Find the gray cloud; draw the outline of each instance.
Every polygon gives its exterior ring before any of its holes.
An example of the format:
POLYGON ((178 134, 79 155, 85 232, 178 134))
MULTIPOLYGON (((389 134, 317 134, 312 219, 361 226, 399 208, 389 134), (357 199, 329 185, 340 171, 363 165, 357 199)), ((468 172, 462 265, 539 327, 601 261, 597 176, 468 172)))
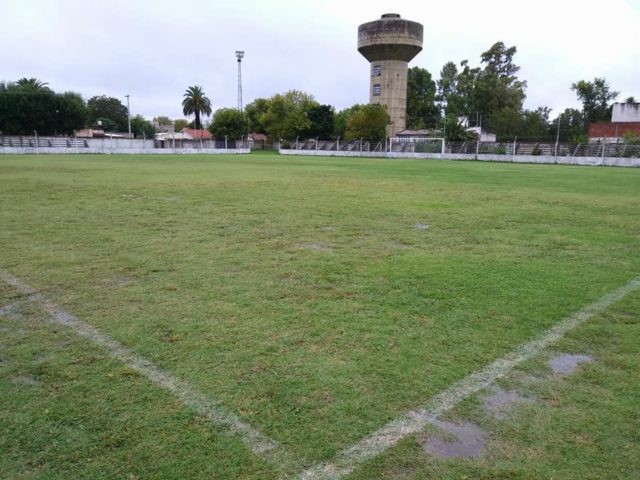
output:
POLYGON ((95 0, 89 5, 82 1, 4 0, 0 41, 3 46, 2 81, 34 76, 48 82, 56 90, 74 90, 87 97, 104 94, 121 98, 130 93, 132 114, 181 116, 180 101, 187 85, 201 84, 216 108, 235 106, 237 88, 235 50, 244 49, 243 82, 245 103, 294 88, 313 94, 319 101, 342 108, 368 100, 368 64, 356 51, 356 26, 392 9, 425 25, 425 48, 412 64, 427 68, 436 78, 444 62, 468 59, 472 65, 478 64, 480 54, 498 40, 518 47, 516 63, 522 67, 520 77, 528 81, 527 108, 545 105, 558 109, 578 105, 569 85, 576 80, 604 76, 622 96, 640 96, 636 58, 640 58, 640 1, 610 0, 606 3, 584 0, 521 2, 493 0, 436 4, 422 1, 368 1, 365 9, 360 2, 318 1, 221 1, 187 0, 182 2, 150 1, 95 0))

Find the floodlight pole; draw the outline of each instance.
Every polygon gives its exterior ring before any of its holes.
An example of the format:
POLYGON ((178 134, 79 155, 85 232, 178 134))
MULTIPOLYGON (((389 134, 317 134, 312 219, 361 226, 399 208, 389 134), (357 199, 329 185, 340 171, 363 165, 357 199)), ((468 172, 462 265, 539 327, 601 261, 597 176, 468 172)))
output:
POLYGON ((127 106, 128 126, 128 131, 129 139, 131 139, 131 124, 130 107, 130 103, 129 101, 130 95, 128 94, 124 96, 127 98, 127 106))
POLYGON ((242 58, 244 57, 244 51, 234 51, 237 59, 238 69, 238 92, 237 107, 238 111, 242 112, 243 110, 242 90, 241 71, 242 58))
POLYGON ((561 118, 559 115, 558 118, 558 124, 556 141, 555 148, 555 155, 557 158, 558 154, 559 141, 560 129, 561 118))

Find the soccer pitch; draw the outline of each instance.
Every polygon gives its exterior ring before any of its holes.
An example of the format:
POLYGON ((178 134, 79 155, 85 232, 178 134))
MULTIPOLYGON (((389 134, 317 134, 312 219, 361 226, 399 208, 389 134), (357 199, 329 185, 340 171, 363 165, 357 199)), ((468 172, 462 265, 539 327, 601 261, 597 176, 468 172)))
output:
MULTIPOLYGON (((357 478, 496 478, 533 478, 592 472, 638 468, 637 433, 625 430, 639 392, 637 361, 640 259, 640 169, 499 164, 467 162, 286 157, 256 154, 241 156, 0 156, 0 478, 335 478, 350 474, 357 478), (525 446, 526 415, 539 420, 539 455, 519 449, 488 449, 480 459, 434 460, 420 446, 423 425, 376 450, 360 442, 400 419, 411 417, 446 392, 577 313, 585 311, 583 322, 490 381, 519 369, 537 374, 545 368, 544 354, 556 342, 594 357, 578 377, 544 380, 542 385, 571 406, 569 413, 540 401, 507 424, 494 428, 496 441, 525 446), (562 419, 579 409, 586 424, 600 423, 611 430, 590 455, 566 438, 577 435, 549 412, 562 419), (569 467, 551 454, 560 443, 577 459, 569 467), (580 398, 607 398, 606 403, 581 411, 580 398), (624 389, 611 382, 624 378, 624 389)), ((477 391, 488 385, 479 383, 445 413, 478 416, 477 391)))

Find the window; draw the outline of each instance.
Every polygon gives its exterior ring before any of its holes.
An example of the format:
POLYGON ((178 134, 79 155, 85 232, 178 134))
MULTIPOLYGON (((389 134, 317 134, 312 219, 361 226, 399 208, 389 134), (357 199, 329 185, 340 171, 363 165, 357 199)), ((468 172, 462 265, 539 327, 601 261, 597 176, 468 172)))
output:
POLYGON ((373 65, 372 68, 372 76, 376 77, 381 76, 382 65, 373 65))
POLYGON ((379 84, 374 84, 373 87, 373 96, 380 96, 381 94, 381 85, 379 84))

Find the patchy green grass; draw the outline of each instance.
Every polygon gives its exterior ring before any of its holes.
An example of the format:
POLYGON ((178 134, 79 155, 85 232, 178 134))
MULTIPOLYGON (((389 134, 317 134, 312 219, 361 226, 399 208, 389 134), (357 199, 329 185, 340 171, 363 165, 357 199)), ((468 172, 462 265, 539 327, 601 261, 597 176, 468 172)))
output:
MULTIPOLYGON (((640 170, 630 169, 427 161, 309 158, 253 154, 248 156, 191 157, 87 156, 0 156, 0 267, 41 290, 66 309, 217 400, 284 447, 304 464, 323 460, 531 337, 640 273, 640 170)), ((161 477, 270 478, 277 470, 251 457, 236 439, 207 425, 143 378, 120 374, 124 367, 96 347, 37 320, 35 311, 22 326, 0 317, 7 334, 1 355, 0 436, 0 477, 117 476, 161 477), (40 375, 31 355, 40 350, 47 351, 46 372, 40 375), (23 372, 40 382, 26 389, 10 380, 23 372), (44 413, 50 403, 58 413, 53 421, 44 413), (42 457, 42 442, 57 446, 42 457), (101 441, 104 436, 117 438, 109 448, 101 441), (121 436, 118 421, 132 431, 121 436), (69 438, 69 444, 58 443, 47 438, 69 438), (149 470, 139 471, 142 454, 149 470), (78 378, 67 382, 66 371, 78 378)), ((8 303, 14 293, 5 287, 3 297, 8 303)))
POLYGON ((391 478, 398 479, 503 479, 507 480, 554 479, 636 479, 640 470, 640 376, 638 368, 640 337, 640 294, 636 292, 568 335, 547 354, 523 366, 528 375, 535 374, 540 381, 530 385, 522 385, 517 373, 505 382, 509 388, 518 390, 536 403, 515 405, 508 421, 488 420, 481 407, 481 400, 477 397, 465 402, 451 414, 452 420, 479 422, 491 435, 486 450, 479 458, 457 459, 438 459, 424 453, 424 435, 409 438, 393 449, 358 469, 349 479, 391 478), (556 352, 591 355, 593 362, 581 364, 574 373, 564 376, 552 375, 546 362, 556 352))

